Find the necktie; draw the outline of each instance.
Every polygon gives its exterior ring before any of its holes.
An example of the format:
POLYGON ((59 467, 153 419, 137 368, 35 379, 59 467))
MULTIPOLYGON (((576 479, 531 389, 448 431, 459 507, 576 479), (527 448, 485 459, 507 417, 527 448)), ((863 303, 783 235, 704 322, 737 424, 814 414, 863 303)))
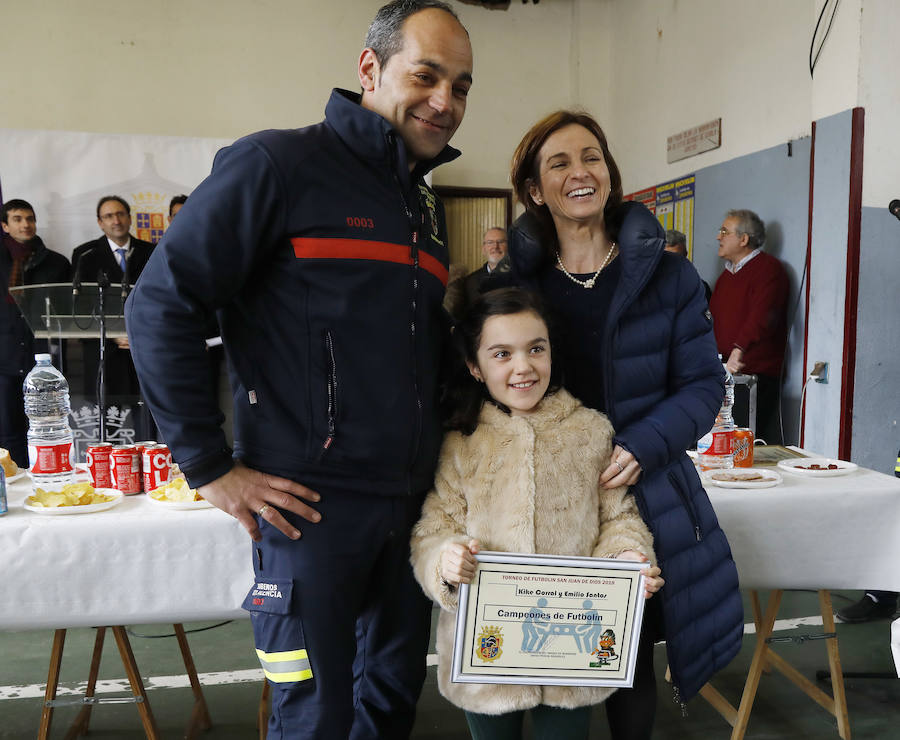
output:
POLYGON ((125 248, 117 248, 116 250, 117 258, 121 269, 124 274, 126 266, 125 252, 125 248))

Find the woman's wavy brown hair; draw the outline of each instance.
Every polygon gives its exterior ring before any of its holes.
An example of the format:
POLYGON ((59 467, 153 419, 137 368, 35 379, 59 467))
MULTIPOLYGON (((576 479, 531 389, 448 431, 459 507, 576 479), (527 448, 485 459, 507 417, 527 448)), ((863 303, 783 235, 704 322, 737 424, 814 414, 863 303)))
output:
POLYGON ((618 231, 620 206, 623 200, 622 179, 617 165, 610 151, 605 134, 595 119, 585 112, 574 110, 559 110, 547 116, 532 126, 518 145, 512 158, 510 178, 518 199, 529 213, 535 217, 541 228, 541 241, 549 258, 554 259, 558 249, 558 241, 551 214, 546 204, 539 206, 531 199, 530 188, 532 184, 540 185, 538 156, 541 148, 552 134, 568 125, 577 124, 591 132, 599 142, 610 176, 610 194, 604 209, 604 221, 609 239, 614 240, 618 231))

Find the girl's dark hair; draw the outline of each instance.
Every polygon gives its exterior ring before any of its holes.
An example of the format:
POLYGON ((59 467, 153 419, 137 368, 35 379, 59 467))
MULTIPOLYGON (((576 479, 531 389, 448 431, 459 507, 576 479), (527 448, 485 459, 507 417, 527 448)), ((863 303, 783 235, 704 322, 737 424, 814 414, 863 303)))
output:
MULTIPOLYGON (((554 347, 554 332, 550 315, 544 304, 536 294, 518 287, 510 287, 492 290, 482 294, 470 305, 462 318, 455 327, 453 334, 454 355, 444 400, 448 408, 447 428, 460 431, 467 436, 474 432, 483 403, 488 400, 509 414, 509 409, 491 398, 484 383, 480 383, 470 374, 466 361, 477 364, 477 354, 484 325, 488 318, 530 312, 540 318, 548 328, 552 360, 554 347)), ((550 382, 546 393, 550 393, 560 388, 558 362, 552 362, 550 382)))

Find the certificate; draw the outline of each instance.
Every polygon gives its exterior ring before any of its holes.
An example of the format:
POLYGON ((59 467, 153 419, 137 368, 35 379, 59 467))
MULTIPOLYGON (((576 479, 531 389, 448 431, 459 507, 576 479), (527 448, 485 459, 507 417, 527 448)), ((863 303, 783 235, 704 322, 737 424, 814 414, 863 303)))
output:
POLYGON ((581 557, 482 552, 476 555, 478 565, 472 583, 461 585, 451 672, 453 682, 628 687, 632 686, 644 606, 644 578, 639 572, 648 565, 632 561, 581 557))

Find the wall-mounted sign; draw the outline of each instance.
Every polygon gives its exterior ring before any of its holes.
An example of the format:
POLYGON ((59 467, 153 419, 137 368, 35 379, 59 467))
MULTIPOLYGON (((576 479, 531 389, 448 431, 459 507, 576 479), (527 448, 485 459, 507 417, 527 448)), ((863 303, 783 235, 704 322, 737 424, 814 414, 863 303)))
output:
POLYGON ((721 146, 721 117, 714 120, 672 135, 667 138, 667 162, 671 163, 717 148, 721 146))

